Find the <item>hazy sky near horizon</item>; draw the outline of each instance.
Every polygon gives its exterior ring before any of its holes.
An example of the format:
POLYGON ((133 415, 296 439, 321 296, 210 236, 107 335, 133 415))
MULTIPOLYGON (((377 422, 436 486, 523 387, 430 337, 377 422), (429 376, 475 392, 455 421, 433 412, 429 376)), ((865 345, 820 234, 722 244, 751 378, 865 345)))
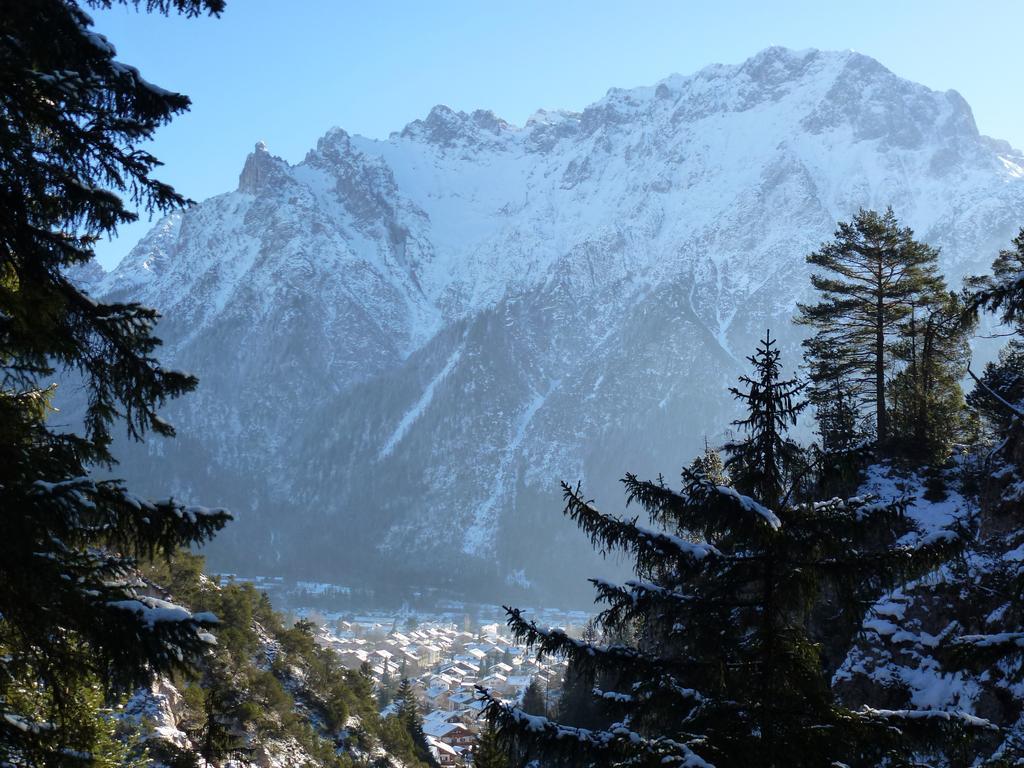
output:
MULTIPOLYGON (((1013 0, 929 0, 862 0, 858 2, 731 0, 713 2, 522 0, 515 3, 378 1, 357 3, 335 0, 229 0, 222 18, 187 19, 149 15, 124 7, 92 12, 96 30, 114 42, 121 60, 138 67, 150 82, 190 95, 193 109, 159 131, 150 148, 165 164, 158 176, 197 201, 235 188, 245 158, 257 140, 266 141, 271 152, 295 163, 333 126, 372 137, 385 137, 440 104, 468 111, 483 107, 520 126, 537 108, 578 110, 603 96, 608 88, 649 85, 675 72, 689 74, 710 63, 738 63, 767 46, 856 50, 874 57, 898 75, 938 90, 956 89, 971 103, 980 131, 1024 149, 1024 49, 1018 37, 1024 26, 1024 2, 1013 0)), ((118 239, 98 246, 100 263, 111 269, 152 224, 144 220, 123 229, 118 239)))

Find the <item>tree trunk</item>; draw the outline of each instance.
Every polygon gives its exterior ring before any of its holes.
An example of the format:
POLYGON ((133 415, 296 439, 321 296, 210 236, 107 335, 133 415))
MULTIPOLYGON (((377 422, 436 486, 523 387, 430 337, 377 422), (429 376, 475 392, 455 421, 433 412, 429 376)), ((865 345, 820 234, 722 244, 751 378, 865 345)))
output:
POLYGON ((879 445, 884 447, 887 441, 888 426, 885 399, 884 356, 884 312, 883 297, 880 290, 877 300, 876 317, 875 362, 875 381, 877 436, 877 441, 879 445))

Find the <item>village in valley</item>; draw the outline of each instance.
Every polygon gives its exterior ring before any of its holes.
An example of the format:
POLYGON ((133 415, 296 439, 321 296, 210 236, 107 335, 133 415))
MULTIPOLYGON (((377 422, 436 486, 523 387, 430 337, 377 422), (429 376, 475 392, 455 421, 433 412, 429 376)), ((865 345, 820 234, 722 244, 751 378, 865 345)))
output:
MULTIPOLYGON (((535 702, 543 703, 534 714, 554 713, 562 690, 567 662, 558 656, 538 659, 533 652, 512 639, 503 621, 504 611, 498 606, 439 600, 428 611, 410 610, 359 612, 330 610, 332 602, 345 602, 347 587, 299 581, 287 586, 280 579, 244 578, 230 575, 231 580, 248 581, 289 606, 293 616, 316 624, 316 643, 335 652, 344 666, 371 675, 381 712, 385 718, 398 712, 396 694, 403 679, 408 679, 416 696, 426 741, 436 762, 443 766, 472 765, 472 756, 480 731, 485 726, 477 686, 484 687, 496 697, 522 705, 529 689, 535 702)), ((546 608, 528 611, 540 626, 560 628, 571 636, 581 636, 591 617, 584 611, 546 608)))
POLYGON ((496 623, 481 626, 475 632, 457 628, 454 624, 427 623, 402 631, 388 631, 378 623, 368 624, 341 620, 332 628, 323 625, 317 637, 319 643, 336 651, 346 667, 368 669, 374 678, 384 716, 397 709, 397 702, 392 700, 402 679, 409 679, 418 700, 428 746, 440 765, 460 765, 469 763, 482 722, 480 715, 482 704, 476 694, 476 686, 485 687, 498 697, 521 703, 529 687, 535 684, 549 710, 557 702, 566 666, 565 659, 549 658, 539 662, 533 654, 502 634, 503 626, 496 623))

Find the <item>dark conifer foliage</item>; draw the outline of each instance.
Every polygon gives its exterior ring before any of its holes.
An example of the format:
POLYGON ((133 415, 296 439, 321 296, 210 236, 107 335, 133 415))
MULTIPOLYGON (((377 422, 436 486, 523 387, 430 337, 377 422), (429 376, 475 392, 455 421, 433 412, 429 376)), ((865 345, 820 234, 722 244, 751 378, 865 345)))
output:
POLYGON ((940 466, 948 459, 954 442, 965 442, 971 427, 959 382, 966 374, 971 355, 968 338, 974 327, 959 296, 954 293, 937 293, 921 297, 904 323, 900 338, 893 346, 894 356, 901 366, 887 384, 887 396, 890 404, 892 427, 892 448, 903 458, 922 465, 940 466))
POLYGON ((731 444, 730 455, 744 457, 736 488, 716 484, 699 472, 684 470, 682 491, 626 475, 627 504, 639 503, 651 521, 602 513, 575 487, 564 485, 566 512, 604 553, 625 552, 633 561, 636 578, 621 585, 593 579, 603 610, 597 617, 607 636, 619 636, 621 640, 574 639, 559 630, 541 628, 516 609, 508 609, 510 629, 540 654, 565 654, 576 673, 595 681, 593 695, 608 715, 605 727, 589 729, 568 726, 503 703, 483 691, 490 719, 529 756, 576 765, 783 766, 875 766, 911 755, 913 729, 949 723, 949 714, 844 709, 834 697, 810 625, 813 611, 829 600, 830 632, 855 631, 867 603, 892 586, 932 568, 960 544, 953 530, 915 538, 913 523, 904 515, 906 501, 886 504, 864 497, 795 504, 782 482, 797 451, 784 435, 800 407, 797 382, 780 380, 777 354, 768 338, 752 359, 756 371, 738 391, 748 408, 744 439, 731 444), (753 456, 774 464, 756 473, 753 456), (764 491, 776 506, 754 494, 764 491))
MULTIPOLYGON (((595 670, 591 667, 576 665, 570 660, 565 673, 556 710, 557 719, 560 723, 581 728, 594 729, 606 726, 611 722, 605 715, 601 702, 594 698, 592 692, 596 685, 595 670)), ((588 644, 597 644, 600 638, 600 634, 593 621, 589 621, 581 634, 581 639, 588 644)))
POLYGON ((807 401, 796 400, 806 385, 797 379, 781 380, 780 353, 768 330, 755 354, 748 358, 754 369, 754 375, 740 377, 741 388, 731 388, 730 392, 743 404, 747 415, 732 424, 745 434, 744 439, 727 443, 724 448, 728 457, 724 466, 735 487, 743 493, 754 496, 770 507, 778 506, 804 462, 802 448, 786 436, 787 429, 795 425, 800 412, 807 406, 807 401))
POLYGON ((891 208, 883 214, 861 209, 850 222, 840 222, 832 240, 807 257, 808 262, 823 271, 812 275, 812 284, 821 294, 821 301, 814 305, 800 305, 800 322, 814 327, 815 335, 805 344, 812 382, 811 400, 816 407, 836 410, 830 395, 837 383, 840 397, 855 400, 859 414, 871 411, 870 427, 883 447, 889 439, 889 416, 886 404, 886 374, 890 345, 921 295, 932 295, 944 290, 937 268, 938 251, 914 239, 912 229, 900 226, 891 208))
POLYGON ((426 763, 433 765, 434 761, 429 750, 423 728, 423 721, 418 709, 415 693, 409 678, 403 677, 399 686, 396 697, 398 705, 398 715, 414 746, 417 758, 426 763))
POLYGON ((718 451, 708 446, 706 438, 703 454, 695 458, 689 466, 689 471, 694 474, 698 474, 717 485, 727 486, 733 484, 727 473, 724 464, 718 451))
MULTIPOLYGON (((120 688, 141 682, 154 671, 180 667, 208 646, 213 616, 195 614, 140 592, 133 559, 205 541, 230 519, 226 512, 135 498, 119 482, 93 480, 89 469, 114 462, 108 450, 116 422, 137 440, 150 431, 170 437, 174 430, 156 414, 162 403, 195 387, 194 377, 164 369, 154 360, 156 312, 134 304, 97 304, 68 278, 68 268, 90 261, 93 243, 136 215, 126 208, 122 194, 149 211, 163 211, 186 203, 182 196, 149 175, 159 162, 138 146, 157 128, 188 107, 188 99, 147 83, 136 69, 116 60, 114 46, 90 29, 91 19, 74 0, 42 0, 29 3, 6 3, 0 17, 0 517, 0 762, 19 764, 81 764, 90 745, 71 738, 69 703, 89 675, 120 688), (81 434, 53 429, 46 423, 53 390, 43 385, 58 370, 75 371, 88 395, 88 408, 81 434), (45 702, 31 712, 20 711, 14 702, 29 689, 45 702)), ((218 13, 224 5, 220 0, 155 0, 139 4, 160 12, 218 13)))
POLYGON ((226 658, 212 656, 208 663, 208 669, 203 681, 203 703, 201 720, 188 734, 198 746, 199 755, 208 763, 215 764, 232 757, 245 757, 250 750, 246 750, 246 733, 237 726, 238 711, 242 708, 245 691, 237 684, 226 658))
POLYGON ((537 681, 533 680, 526 689, 523 696, 521 707, 526 714, 547 716, 547 708, 543 691, 537 681))
POLYGON ((1001 251, 993 262, 991 275, 970 278, 967 282, 969 290, 969 305, 972 310, 984 309, 997 315, 1003 323, 1020 328, 1024 327, 1024 227, 1013 240, 1013 248, 1001 251))
POLYGON ((1014 249, 1001 251, 993 262, 991 275, 969 279, 966 300, 968 312, 976 313, 983 309, 995 313, 999 319, 1010 326, 1014 337, 1002 351, 997 361, 987 366, 981 378, 969 371, 976 384, 969 401, 986 419, 993 430, 996 446, 989 458, 992 472, 990 485, 998 486, 998 505, 1012 511, 1014 520, 1018 520, 1024 496, 1024 340, 1024 228, 1014 240, 1014 249))
POLYGON ((601 703, 593 697, 592 692, 595 686, 594 670, 590 668, 582 669, 570 660, 565 675, 557 709, 557 720, 563 724, 581 728, 592 729, 607 725, 611 721, 604 718, 601 703))
MULTIPOLYGON (((998 360, 986 366, 981 379, 971 372, 977 385, 969 401, 995 428, 1003 443, 998 451, 1005 456, 1012 454, 1014 447, 1009 437, 1020 437, 1021 424, 1024 419, 1024 338, 1024 227, 1013 241, 1014 248, 1001 251, 993 262, 991 275, 972 277, 967 280, 966 303, 968 313, 976 314, 985 309, 1009 326, 1015 336, 1001 352, 998 360)), ((1019 468, 1024 475, 1024 467, 1019 468)))
MULTIPOLYGON (((1010 326, 1016 337, 1009 342, 996 362, 987 366, 968 399, 987 421, 994 440, 994 447, 986 458, 987 472, 979 495, 983 511, 992 519, 999 521, 984 543, 990 551, 998 554, 1015 551, 1024 545, 1024 409, 1024 304, 1024 233, 1023 229, 1014 241, 1015 250, 1002 250, 993 263, 992 275, 968 280, 967 304, 971 311, 989 310, 1010 326)), ((1024 682, 1024 616, 1020 598, 1024 591, 1024 576, 1015 557, 997 558, 992 583, 984 586, 1007 601, 1008 617, 1000 632, 993 633, 979 621, 979 631, 955 638, 953 655, 960 666, 977 668, 997 664, 1013 686, 1024 682)), ((1014 744, 1013 757, 1024 760, 1024 744, 1014 744)))
MULTIPOLYGON (((957 625, 958 632, 941 644, 937 653, 945 672, 965 671, 981 679, 992 680, 999 690, 1018 690, 1024 682, 1024 613, 1020 599, 1024 591, 1024 577, 1017 554, 1024 544, 1024 384, 1024 241, 1024 230, 1013 240, 1015 249, 1001 251, 993 263, 992 275, 968 278, 964 297, 969 324, 985 309, 1010 326, 1011 339, 994 362, 988 363, 980 377, 971 372, 976 385, 966 401, 982 420, 988 441, 979 473, 968 473, 978 506, 978 528, 974 548, 984 557, 987 567, 971 575, 971 588, 964 591, 968 601, 977 597, 999 607, 1002 615, 995 616, 983 609, 966 610, 957 625)), ((1024 763, 1024 745, 1015 726, 1000 734, 993 755, 985 765, 1018 765, 1024 763)))
POLYGON ((383 709, 392 703, 396 696, 397 686, 396 680, 388 668, 387 662, 385 666, 380 682, 378 686, 377 695, 378 706, 383 709))
POLYGON ((497 731, 492 723, 487 723, 480 734, 477 745, 473 753, 472 768, 509 768, 509 761, 506 749, 502 743, 497 731))
POLYGON ((991 432, 990 439, 999 440, 1008 430, 1015 414, 1005 403, 1019 403, 1024 401, 1024 342, 1018 339, 1011 339, 1000 352, 997 359, 986 364, 977 384, 967 397, 966 402, 980 417, 991 432))

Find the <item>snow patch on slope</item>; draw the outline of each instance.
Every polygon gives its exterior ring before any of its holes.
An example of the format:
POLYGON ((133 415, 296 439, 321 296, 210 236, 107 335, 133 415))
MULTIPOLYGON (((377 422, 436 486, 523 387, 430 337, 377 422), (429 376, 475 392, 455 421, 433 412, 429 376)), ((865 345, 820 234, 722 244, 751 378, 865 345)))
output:
POLYGON ((463 552, 470 555, 483 556, 493 547, 498 523, 498 504, 506 499, 507 494, 514 493, 514 483, 517 476, 515 465, 518 458, 518 451, 523 442, 528 427, 536 414, 559 384, 556 380, 545 393, 534 393, 533 399, 528 403, 516 422, 512 437, 505 449, 489 496, 475 508, 471 523, 466 531, 463 542, 463 552))
POLYGON ((400 421, 383 446, 378 454, 378 461, 391 454, 407 433, 409 429, 420 417, 433 400, 435 389, 449 374, 460 360, 465 345, 456 348, 437 375, 428 383, 420 397, 412 407, 404 413, 400 421))

